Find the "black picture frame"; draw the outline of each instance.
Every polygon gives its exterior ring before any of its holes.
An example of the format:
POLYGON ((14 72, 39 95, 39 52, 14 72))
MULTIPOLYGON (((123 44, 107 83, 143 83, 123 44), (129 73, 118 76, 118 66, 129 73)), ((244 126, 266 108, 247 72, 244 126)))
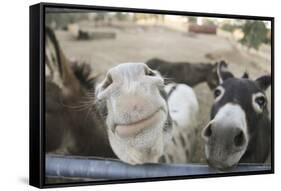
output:
POLYGON ((71 186, 97 185, 104 184, 126 183, 156 181, 200 178, 221 177, 266 174, 274 173, 274 34, 274 17, 255 16, 243 15, 222 14, 176 11, 166 10, 143 9, 119 7, 110 7, 87 5, 61 4, 53 3, 40 3, 35 5, 30 6, 29 12, 30 24, 30 75, 30 127, 29 164, 29 184, 36 187, 41 188, 66 187, 71 186), (158 178, 145 178, 141 179, 96 181, 53 184, 45 184, 45 117, 44 113, 45 103, 45 70, 44 65, 45 39, 44 35, 45 31, 45 8, 55 8, 62 9, 67 8, 83 10, 97 10, 123 12, 148 13, 165 14, 191 16, 228 18, 237 19, 263 20, 271 22, 271 77, 271 92, 272 98, 271 107, 271 129, 271 169, 263 171, 239 172, 235 172, 219 174, 193 175, 158 178))

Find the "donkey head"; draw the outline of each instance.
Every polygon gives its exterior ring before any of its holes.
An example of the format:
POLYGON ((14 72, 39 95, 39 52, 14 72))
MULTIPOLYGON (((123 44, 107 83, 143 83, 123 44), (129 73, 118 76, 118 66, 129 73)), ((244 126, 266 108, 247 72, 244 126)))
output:
POLYGON ((230 73, 225 73, 221 70, 218 70, 219 79, 221 83, 214 91, 215 100, 211 110, 211 120, 203 130, 202 132, 202 136, 205 141, 205 153, 208 163, 212 166, 219 169, 224 170, 236 165, 241 161, 246 162, 264 162, 268 153, 270 134, 270 124, 268 116, 267 101, 264 91, 267 89, 271 82, 271 76, 263 76, 253 81, 249 79, 247 74, 243 74, 243 78, 236 78, 230 73))
POLYGON ((156 162, 162 153, 163 151, 163 143, 166 138, 162 137, 167 133, 170 122, 166 100, 166 94, 164 90, 164 81, 160 74, 152 70, 146 65, 142 63, 125 63, 112 68, 108 71, 104 80, 97 86, 96 93, 99 109, 105 116, 110 143, 116 155, 123 161, 133 164, 148 162, 156 162))
POLYGON ((54 32, 50 28, 46 27, 45 30, 45 72, 46 106, 46 148, 47 152, 56 150, 60 148, 63 143, 63 141, 65 130, 65 126, 71 126, 65 118, 68 112, 66 108, 61 105, 66 104, 71 102, 75 97, 79 97, 79 89, 80 89, 78 81, 75 77, 71 69, 68 61, 61 50, 58 42, 54 32))
MULTIPOLYGON (((66 154, 89 155, 93 155, 111 157, 115 157, 107 141, 106 132, 104 131, 103 124, 97 112, 91 111, 91 117, 88 117, 89 110, 81 107, 81 103, 85 100, 87 93, 94 89, 95 83, 94 84, 95 79, 91 77, 91 70, 89 65, 70 62, 65 56, 60 47, 54 32, 50 28, 46 27, 45 35, 45 78, 46 100, 46 152, 58 152, 66 154)), ((95 98, 92 96, 91 100, 95 98)))

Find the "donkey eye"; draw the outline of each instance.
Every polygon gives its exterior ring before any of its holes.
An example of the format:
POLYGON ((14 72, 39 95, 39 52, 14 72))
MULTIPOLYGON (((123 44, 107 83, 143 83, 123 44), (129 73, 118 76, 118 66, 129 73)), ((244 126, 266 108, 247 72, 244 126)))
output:
POLYGON ((145 71, 145 75, 150 76, 155 76, 156 75, 153 71, 148 68, 146 68, 145 71))
POLYGON ((103 85, 102 86, 103 89, 107 88, 109 86, 113 83, 112 77, 109 73, 106 77, 106 79, 103 85))
POLYGON ((225 90, 222 86, 220 86, 216 88, 213 93, 214 93, 214 97, 216 102, 218 101, 223 97, 225 90))
POLYGON ((266 104, 266 100, 264 96, 258 96, 260 97, 256 97, 255 101, 261 108, 265 106, 266 104))
POLYGON ((214 92, 214 97, 216 98, 222 94, 220 93, 222 93, 220 89, 216 89, 214 92))
POLYGON ((267 102, 267 100, 264 94, 265 93, 259 92, 255 93, 252 96, 252 103, 254 110, 258 113, 262 113, 266 106, 267 102))

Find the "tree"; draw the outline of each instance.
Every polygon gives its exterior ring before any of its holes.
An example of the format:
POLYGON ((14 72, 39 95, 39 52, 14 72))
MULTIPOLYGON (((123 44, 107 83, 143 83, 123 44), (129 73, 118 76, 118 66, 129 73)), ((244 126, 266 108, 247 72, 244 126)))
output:
POLYGON ((242 30, 244 34, 244 37, 239 41, 243 44, 250 48, 258 49, 261 44, 265 42, 266 42, 267 38, 268 30, 265 25, 262 21, 246 21, 244 25, 242 25, 242 30))
POLYGON ((232 32, 236 29, 240 27, 239 26, 228 23, 226 23, 222 25, 221 29, 225 31, 232 32))

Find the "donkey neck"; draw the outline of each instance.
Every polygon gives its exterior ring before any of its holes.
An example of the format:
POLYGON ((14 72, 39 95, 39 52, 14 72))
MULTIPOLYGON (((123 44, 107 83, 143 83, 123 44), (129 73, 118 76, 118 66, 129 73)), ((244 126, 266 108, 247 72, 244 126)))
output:
POLYGON ((250 140, 247 149, 240 162, 249 163, 261 163, 265 162, 268 157, 270 153, 271 143, 271 123, 270 119, 266 116, 264 116, 257 121, 258 125, 255 125, 256 131, 250 136, 250 140))
POLYGON ((210 64, 205 64, 201 63, 197 64, 183 63, 177 63, 177 68, 178 66, 181 70, 180 75, 182 75, 183 82, 191 86, 194 86, 200 83, 207 81, 207 77, 212 71, 212 65, 210 64))
POLYGON ((147 65, 152 69, 157 70, 165 77, 166 77, 174 82, 179 83, 184 83, 190 86, 194 86, 202 82, 207 81, 207 77, 211 74, 213 68, 212 64, 204 63, 190 64, 192 63, 186 62, 171 62, 159 59, 152 59, 147 62, 147 65))

